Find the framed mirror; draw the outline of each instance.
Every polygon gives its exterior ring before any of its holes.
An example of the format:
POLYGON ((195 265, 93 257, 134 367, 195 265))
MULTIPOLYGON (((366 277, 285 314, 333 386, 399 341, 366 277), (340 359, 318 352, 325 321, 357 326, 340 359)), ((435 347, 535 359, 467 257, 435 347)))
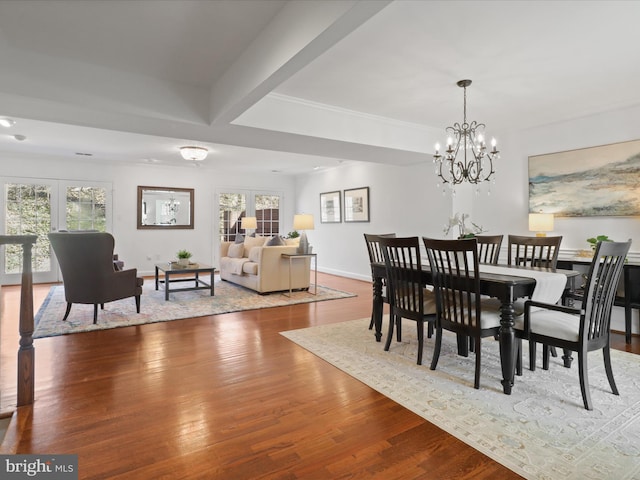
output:
POLYGON ((137 201, 137 229, 194 229, 194 189, 167 187, 138 186, 137 201))

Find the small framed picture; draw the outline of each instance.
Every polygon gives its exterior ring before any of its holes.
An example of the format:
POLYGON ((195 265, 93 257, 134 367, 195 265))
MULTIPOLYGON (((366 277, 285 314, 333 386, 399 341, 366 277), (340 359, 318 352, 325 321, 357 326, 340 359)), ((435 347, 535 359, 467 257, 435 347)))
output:
POLYGON ((344 190, 344 222, 369 222, 369 187, 362 187, 360 188, 344 190))
POLYGON ((321 223, 341 223, 341 202, 340 191, 335 191, 333 192, 320 193, 320 201, 321 223))

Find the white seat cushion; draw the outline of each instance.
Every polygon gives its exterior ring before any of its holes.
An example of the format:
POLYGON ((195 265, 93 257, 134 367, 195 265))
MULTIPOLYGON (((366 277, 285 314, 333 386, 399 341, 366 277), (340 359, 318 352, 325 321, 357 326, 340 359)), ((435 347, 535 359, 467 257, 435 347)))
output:
MULTIPOLYGON (((492 299, 481 299, 481 328, 484 329, 492 328, 500 326, 500 302, 493 302, 492 299)), ((458 312, 458 318, 461 318, 467 314, 465 306, 465 312, 458 312)), ((475 308, 472 311, 473 318, 471 323, 475 325, 475 308)))
POLYGON ((424 289, 424 299, 423 308, 424 314, 436 314, 437 309, 436 308, 436 297, 435 293, 428 289, 424 289))
POLYGON ((570 341, 577 342, 579 337, 580 316, 573 315, 562 312, 547 310, 538 310, 530 314, 530 326, 531 332, 538 334, 570 341))
POLYGON ((436 306, 436 297, 434 293, 430 290, 425 288, 423 291, 424 292, 423 307, 423 313, 426 315, 435 315, 437 311, 436 306))

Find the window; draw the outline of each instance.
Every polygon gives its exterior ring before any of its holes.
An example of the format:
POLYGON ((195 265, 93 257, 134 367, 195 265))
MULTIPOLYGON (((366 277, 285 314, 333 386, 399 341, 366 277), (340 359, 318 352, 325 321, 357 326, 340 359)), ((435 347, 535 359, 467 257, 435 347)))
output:
POLYGON ((66 226, 68 230, 97 230, 102 232, 106 231, 106 189, 98 187, 87 187, 69 186, 66 190, 66 226))
POLYGON ((255 196, 255 211, 257 219, 257 228, 256 233, 265 236, 270 236, 279 235, 280 229, 279 221, 280 217, 280 195, 275 195, 259 194, 255 196))
POLYGON ((240 219, 246 214, 246 194, 240 193, 221 193, 219 196, 219 229, 220 241, 235 241, 237 234, 244 234, 244 230, 241 230, 241 224, 240 219))
POLYGON ((256 234, 264 236, 271 236, 280 234, 280 222, 281 194, 270 192, 220 192, 218 197, 219 223, 219 241, 235 241, 237 235, 243 235, 247 233, 242 227, 241 219, 246 216, 255 216, 257 220, 256 234))

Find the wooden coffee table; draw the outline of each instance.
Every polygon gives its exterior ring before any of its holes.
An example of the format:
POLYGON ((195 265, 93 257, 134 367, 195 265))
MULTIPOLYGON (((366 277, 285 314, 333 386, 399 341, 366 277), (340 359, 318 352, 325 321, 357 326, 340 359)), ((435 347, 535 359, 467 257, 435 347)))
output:
POLYGON ((200 263, 189 264, 189 266, 181 266, 174 262, 159 263, 155 265, 155 289, 159 291, 159 284, 164 283, 165 301, 169 301, 169 293, 174 292, 202 290, 210 290, 210 295, 214 297, 214 275, 215 267, 210 266, 200 263), (193 282, 193 286, 189 287, 175 288, 171 288, 171 284, 179 282, 193 282), (200 278, 201 273, 208 273, 210 276, 209 284, 200 278), (160 279, 160 272, 164 272, 164 279, 160 279))

